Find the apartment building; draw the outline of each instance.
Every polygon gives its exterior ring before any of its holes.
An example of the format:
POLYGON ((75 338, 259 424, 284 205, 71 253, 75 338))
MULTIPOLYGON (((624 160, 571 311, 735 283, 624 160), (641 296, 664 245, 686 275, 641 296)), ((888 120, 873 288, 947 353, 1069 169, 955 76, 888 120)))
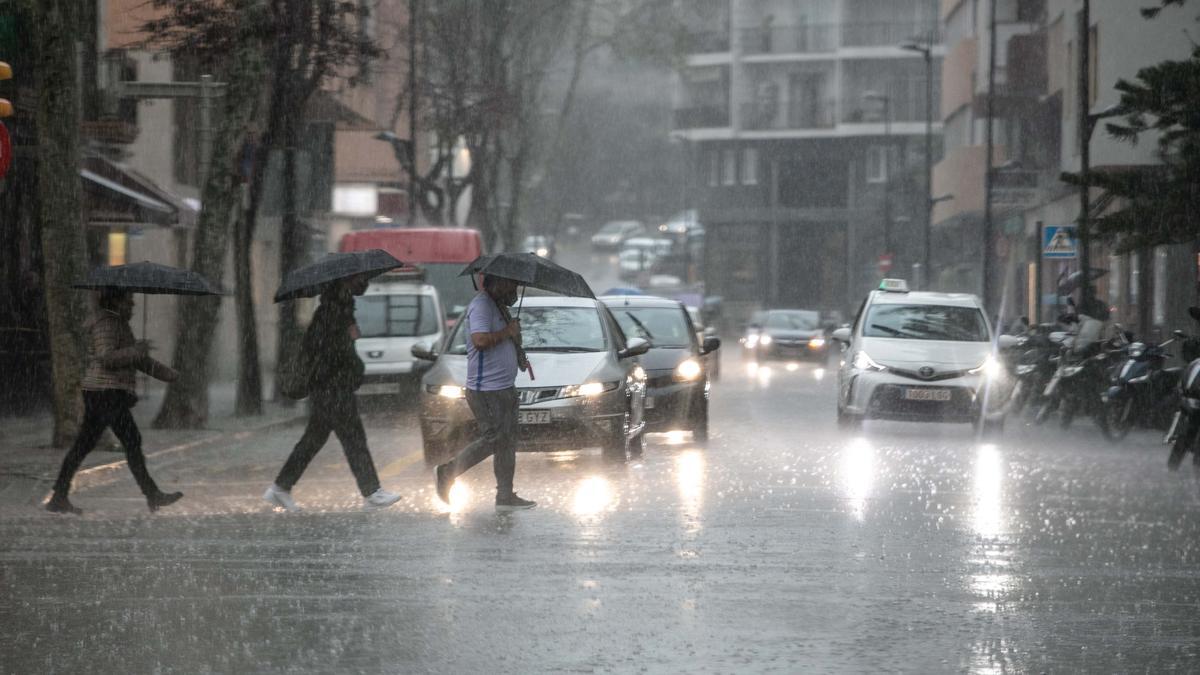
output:
POLYGON ((674 136, 686 142, 693 170, 694 198, 707 231, 707 288, 743 314, 761 306, 798 306, 847 312, 888 267, 906 275, 922 257, 925 210, 924 146, 927 112, 934 116, 933 134, 940 134, 941 118, 927 106, 927 69, 924 55, 905 46, 925 47, 931 54, 934 104, 941 97, 939 79, 942 57, 937 0, 699 0, 688 4, 689 51, 675 87, 674 136))
MULTIPOLYGON (((1064 308, 1066 279, 1080 270, 1078 260, 1046 260, 1042 256, 1043 228, 1075 224, 1079 220, 1080 192, 1060 179, 1062 172, 1078 173, 1081 165, 1078 95, 1080 13, 1085 0, 995 0, 997 48, 993 109, 994 158, 991 241, 984 243, 988 68, 991 0, 946 0, 941 9, 948 52, 943 71, 944 159, 934 169, 933 194, 955 197, 934 206, 935 272, 940 287, 979 290, 982 255, 992 256, 991 305, 1009 316, 1024 315, 1051 319, 1064 308)), ((1089 141, 1091 172, 1137 172, 1157 164, 1156 139, 1148 135, 1135 145, 1113 139, 1103 128, 1103 117, 1112 113, 1120 98, 1115 86, 1120 79, 1134 79, 1139 69, 1165 60, 1189 58, 1194 43, 1180 27, 1195 22, 1195 8, 1169 8, 1158 19, 1146 20, 1139 13, 1142 4, 1116 0, 1089 1, 1088 112, 1098 124, 1089 141)), ((1190 247, 1165 247, 1118 256, 1101 243, 1093 243, 1090 254, 1098 291, 1116 312, 1115 319, 1144 333, 1185 321, 1187 303, 1193 299, 1197 267, 1190 247), (1178 286, 1188 292, 1167 293, 1178 286)), ((1088 197, 1093 218, 1121 206, 1094 189, 1088 197)))

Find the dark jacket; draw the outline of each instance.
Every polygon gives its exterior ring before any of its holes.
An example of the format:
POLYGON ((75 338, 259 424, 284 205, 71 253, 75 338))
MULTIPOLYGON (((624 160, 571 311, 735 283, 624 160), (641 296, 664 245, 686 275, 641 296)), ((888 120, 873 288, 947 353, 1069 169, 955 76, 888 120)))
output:
POLYGON ((321 296, 321 302, 304 337, 303 347, 313 359, 309 387, 310 391, 335 392, 353 392, 361 385, 365 367, 354 346, 355 341, 351 331, 356 323, 354 313, 354 297, 348 294, 329 293, 321 296))

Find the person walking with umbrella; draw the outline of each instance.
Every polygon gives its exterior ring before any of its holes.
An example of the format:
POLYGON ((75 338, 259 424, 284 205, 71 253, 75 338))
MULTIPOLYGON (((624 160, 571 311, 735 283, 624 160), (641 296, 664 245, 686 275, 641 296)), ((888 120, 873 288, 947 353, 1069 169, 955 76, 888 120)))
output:
POLYGON ((518 285, 531 286, 568 295, 595 297, 579 275, 544 258, 528 253, 500 253, 480 257, 465 268, 462 274, 483 274, 483 288, 470 303, 464 315, 469 336, 467 341, 468 367, 465 397, 477 423, 477 437, 452 460, 435 468, 435 483, 438 496, 445 503, 450 503, 450 492, 456 478, 489 456, 493 456, 493 466, 497 484, 495 509, 502 512, 535 508, 536 502, 518 497, 513 488, 517 450, 519 399, 515 384, 518 370, 526 370, 533 380, 533 370, 521 346, 521 328, 519 320, 512 320, 507 308, 516 304, 518 285))
POLYGON ((368 446, 365 431, 357 408, 356 391, 363 381, 364 365, 354 346, 359 333, 355 317, 355 297, 365 292, 372 277, 403 264, 384 251, 376 249, 362 252, 333 254, 313 264, 288 274, 275 298, 276 302, 320 294, 320 304, 303 338, 298 359, 300 391, 283 390, 286 396, 311 396, 310 416, 303 434, 263 498, 271 505, 290 511, 300 510, 291 495, 291 490, 332 433, 337 435, 363 498, 364 510, 383 509, 400 501, 401 495, 382 489, 368 446))
POLYGON ((79 514, 83 511, 72 504, 68 496, 74 476, 105 430, 110 427, 124 447, 128 465, 152 512, 172 504, 184 497, 182 492, 163 493, 149 473, 142 447, 142 438, 130 410, 136 403, 136 372, 140 371, 162 381, 170 382, 178 377, 177 372, 149 356, 149 344, 145 341, 136 341, 130 325, 134 304, 132 293, 214 295, 220 293, 195 272, 147 263, 96 269, 87 281, 74 287, 98 291, 97 310, 87 327, 89 334, 87 369, 81 385, 85 413, 78 435, 63 461, 50 498, 44 506, 50 512, 79 514))

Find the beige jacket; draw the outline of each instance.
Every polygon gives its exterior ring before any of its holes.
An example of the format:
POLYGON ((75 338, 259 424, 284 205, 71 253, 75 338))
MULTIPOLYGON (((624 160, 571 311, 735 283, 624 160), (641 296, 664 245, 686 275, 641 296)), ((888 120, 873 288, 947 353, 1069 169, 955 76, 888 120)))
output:
POLYGON ((91 391, 118 389, 132 392, 136 391, 136 372, 140 370, 157 379, 168 379, 172 371, 169 367, 147 356, 142 356, 137 348, 135 339, 128 322, 122 320, 117 313, 101 309, 88 325, 90 336, 88 348, 88 366, 80 388, 91 391))

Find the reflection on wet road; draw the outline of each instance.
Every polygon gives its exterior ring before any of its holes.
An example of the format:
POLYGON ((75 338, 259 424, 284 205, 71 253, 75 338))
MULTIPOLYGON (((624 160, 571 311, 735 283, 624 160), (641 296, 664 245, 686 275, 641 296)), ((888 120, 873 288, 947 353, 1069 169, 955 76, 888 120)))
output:
POLYGON ((386 484, 406 495, 402 506, 382 513, 360 513, 352 479, 336 446, 325 449, 295 491, 305 513, 275 514, 257 500, 300 430, 160 459, 162 481, 189 494, 183 508, 150 517, 127 477, 114 471, 85 477, 77 493, 85 518, 52 517, 30 509, 0 516, 1 672, 121 671, 126 672, 328 672, 753 671, 804 672, 903 670, 915 672, 1152 671, 1195 668, 1200 635, 1200 492, 1192 476, 1166 473, 1164 452, 1151 434, 1136 435, 1122 446, 1109 445, 1083 421, 1071 432, 1011 425, 1002 439, 980 444, 968 427, 871 423, 856 433, 838 432, 832 411, 836 369, 804 364, 741 364, 734 343, 725 355, 725 378, 713 386, 713 441, 701 448, 684 432, 652 436, 643 455, 618 465, 587 449, 519 456, 517 489, 540 503, 536 511, 495 515, 491 466, 486 461, 458 482, 448 507, 435 498, 411 409, 383 404, 367 415, 371 444, 386 484))

